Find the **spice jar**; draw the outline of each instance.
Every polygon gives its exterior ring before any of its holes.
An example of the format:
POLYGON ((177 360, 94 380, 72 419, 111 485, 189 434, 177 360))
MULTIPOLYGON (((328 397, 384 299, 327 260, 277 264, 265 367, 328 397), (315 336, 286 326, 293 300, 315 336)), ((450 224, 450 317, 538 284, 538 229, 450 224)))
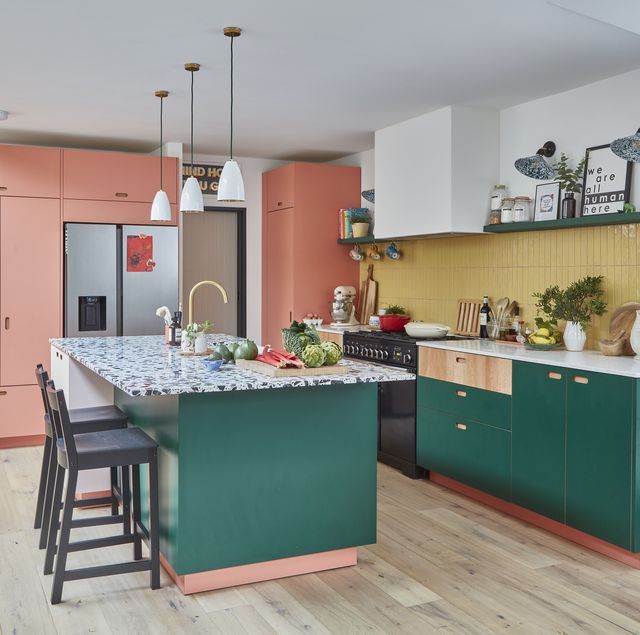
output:
POLYGON ((497 211, 501 209, 504 198, 508 196, 508 193, 506 185, 502 184, 495 185, 491 194, 490 201, 490 212, 497 211))
POLYGON ((514 205, 515 199, 507 197, 503 199, 501 210, 501 223, 510 223, 514 222, 514 205))
POLYGON ((517 196, 515 200, 513 208, 513 217, 514 222, 531 222, 531 198, 524 196, 517 196))
POLYGON ((499 209, 495 210, 491 210, 489 215, 488 222, 489 225, 497 225, 501 223, 501 211, 502 210, 499 209))

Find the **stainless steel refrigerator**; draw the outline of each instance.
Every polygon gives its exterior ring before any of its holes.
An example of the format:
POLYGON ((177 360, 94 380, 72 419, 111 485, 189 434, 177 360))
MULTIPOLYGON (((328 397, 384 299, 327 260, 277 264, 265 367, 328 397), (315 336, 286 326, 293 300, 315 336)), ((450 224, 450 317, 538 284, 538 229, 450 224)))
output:
POLYGON ((66 223, 65 228, 65 337, 124 335, 141 335, 162 334, 165 322, 155 314, 157 308, 164 305, 175 311, 178 306, 178 229, 174 227, 66 223))

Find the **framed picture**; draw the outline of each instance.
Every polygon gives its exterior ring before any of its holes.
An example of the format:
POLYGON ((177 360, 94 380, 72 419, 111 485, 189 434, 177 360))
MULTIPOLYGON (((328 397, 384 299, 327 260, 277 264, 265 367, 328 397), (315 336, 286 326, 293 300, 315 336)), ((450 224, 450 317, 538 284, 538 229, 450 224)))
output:
POLYGON ((583 180, 583 187, 582 216, 616 213, 622 210, 623 206, 629 199, 632 167, 632 163, 620 158, 610 150, 610 144, 590 148, 586 149, 586 161, 583 180))
POLYGON ((534 221, 540 221, 555 220, 559 217, 560 194, 560 182, 537 184, 536 191, 534 213, 534 221))

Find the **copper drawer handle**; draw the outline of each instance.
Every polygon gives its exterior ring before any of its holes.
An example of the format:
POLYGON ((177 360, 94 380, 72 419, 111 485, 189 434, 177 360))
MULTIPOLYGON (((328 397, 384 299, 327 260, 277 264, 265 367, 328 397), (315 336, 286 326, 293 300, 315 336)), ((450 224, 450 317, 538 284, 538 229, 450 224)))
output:
POLYGON ((574 376, 574 378, 573 378, 575 383, 584 384, 588 384, 589 382, 588 378, 583 376, 574 376))
POLYGON ((0 396, 2 396, 7 395, 7 391, 5 390, 0 390, 0 396))
POLYGON ((465 398, 467 395, 467 393, 465 391, 461 390, 456 390, 456 394, 457 396, 465 398))
POLYGON ((115 196, 117 197, 124 198, 128 197, 128 193, 124 192, 115 192, 115 196))
POLYGON ((562 375, 560 373, 551 371, 547 373, 548 378, 555 380, 560 380, 562 379, 562 375))
POLYGON ((5 330, 9 330, 10 326, 10 319, 9 317, 5 317, 5 330))
POLYGON ((456 423, 455 426, 458 429, 463 431, 467 430, 467 426, 465 424, 461 423, 456 423))
POLYGON ((462 357, 456 357, 455 361, 458 363, 466 363, 466 358, 462 357))
POLYGON ((0 186, 0 191, 6 191, 8 188, 5 186, 0 186))
POLYGON ((282 201, 278 201, 277 204, 278 206, 282 206, 283 202, 282 201))

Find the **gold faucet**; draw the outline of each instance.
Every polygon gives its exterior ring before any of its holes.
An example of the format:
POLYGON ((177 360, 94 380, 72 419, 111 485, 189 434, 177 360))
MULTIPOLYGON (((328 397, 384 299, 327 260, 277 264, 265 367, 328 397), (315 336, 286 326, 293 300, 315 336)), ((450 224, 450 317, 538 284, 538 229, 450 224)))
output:
POLYGON ((196 290, 200 287, 206 285, 210 285, 215 287, 219 289, 223 297, 224 303, 228 303, 228 298, 227 293, 223 286, 218 283, 214 281, 207 280, 203 280, 194 285, 191 290, 189 294, 188 306, 189 316, 189 324, 193 323, 193 309, 194 295, 196 290))

